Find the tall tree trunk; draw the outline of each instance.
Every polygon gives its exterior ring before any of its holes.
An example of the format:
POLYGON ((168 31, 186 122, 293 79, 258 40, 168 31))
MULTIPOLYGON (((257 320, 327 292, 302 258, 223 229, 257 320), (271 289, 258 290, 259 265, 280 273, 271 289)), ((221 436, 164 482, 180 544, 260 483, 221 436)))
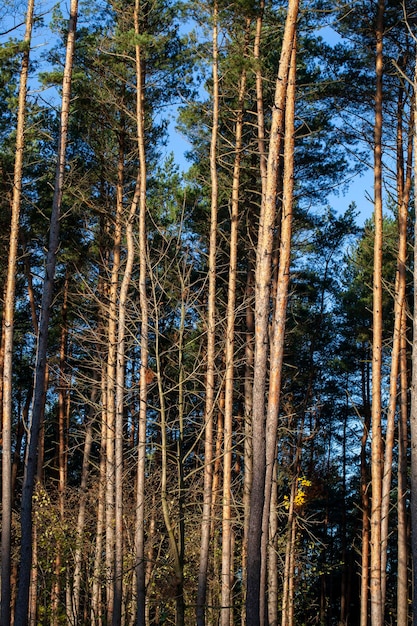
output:
MULTIPOLYGON (((145 601, 146 597, 145 576, 146 572, 145 561, 145 537, 144 533, 145 513, 145 472, 146 450, 147 398, 147 375, 149 350, 148 345, 148 306, 146 282, 147 274, 146 202, 146 168, 144 122, 145 113, 144 108, 144 84, 145 80, 141 47, 138 43, 135 47, 136 73, 136 117, 138 136, 139 170, 140 175, 139 218, 139 295, 141 315, 141 362, 140 373, 138 447, 137 472, 137 491, 135 537, 135 567, 137 586, 137 607, 136 622, 137 626, 145 626, 145 601)), ((140 36, 140 0, 135 0, 134 21, 135 35, 140 36)))
POLYGON ((280 568, 278 548, 277 542, 279 529, 277 510, 278 510, 278 492, 277 469, 277 462, 275 461, 274 471, 272 478, 272 485, 270 503, 269 540, 268 547, 267 580, 268 584, 267 593, 267 606, 268 624, 271 626, 278 626, 279 580, 280 568))
POLYGON ((13 361, 13 341, 16 271, 19 234, 20 211, 22 190, 22 177, 25 140, 26 98, 29 67, 29 57, 33 20, 34 0, 28 0, 25 29, 23 54, 20 75, 17 119, 13 190, 6 289, 3 308, 2 343, 3 348, 2 389, 2 515, 1 542, 1 599, 0 622, 5 625, 11 623, 11 529, 13 496, 12 491, 12 383, 13 361))
POLYGON ((114 561, 115 555, 115 436, 116 410, 116 379, 118 336, 117 306, 119 290, 122 226, 123 200, 124 170, 124 139, 123 134, 119 139, 116 197, 116 212, 114 225, 113 246, 113 260, 109 290, 108 331, 108 353, 107 358, 105 414, 106 418, 106 530, 106 592, 107 622, 112 624, 113 614, 115 583, 114 561))
MULTIPOLYGON (((68 290, 69 286, 68 269, 65 278, 62 309, 62 319, 60 345, 58 395, 58 488, 58 507, 60 522, 63 529, 65 518, 65 499, 66 477, 67 449, 67 419, 69 407, 68 386, 65 370, 67 359, 68 328, 67 311, 68 290)), ((54 580, 52 588, 51 598, 52 626, 58 626, 59 620, 59 609, 61 589, 62 561, 62 549, 61 542, 58 540, 56 548, 54 580)))
MULTIPOLYGON (((404 316, 406 292, 407 240, 408 207, 411 188, 411 175, 412 141, 408 141, 407 176, 404 182, 403 136, 402 129, 403 103, 403 89, 400 89, 398 100, 397 125, 397 188, 398 210, 398 245, 394 300, 394 320, 393 343, 391 359, 390 383, 385 442, 384 466, 382 484, 381 523, 381 594, 382 606, 385 606, 387 557, 391 484, 393 457, 393 451, 395 440, 395 418, 397 406, 398 390, 398 380, 400 369, 400 361, 403 326, 402 321, 404 316)), ((412 133, 408 133, 408 137, 412 138, 412 133)))
POLYGON ((213 419, 215 388, 215 344, 216 322, 216 266, 217 232, 218 191, 217 168, 217 153, 219 105, 218 50, 218 9, 217 0, 214 0, 213 6, 212 59, 213 96, 212 128, 211 133, 210 156, 211 208, 208 271, 209 280, 207 310, 207 339, 204 426, 204 478, 200 552, 198 580, 196 618, 197 626, 205 626, 205 611, 207 588, 207 574, 209 554, 210 532, 210 520, 212 496, 213 462, 213 419))
POLYGON ((372 431, 371 454, 371 479, 372 489, 371 512, 371 553, 370 576, 371 619, 372 626, 382 626, 383 620, 383 613, 381 579, 381 525, 382 471, 383 457, 381 423, 381 378, 382 356, 382 253, 383 231, 382 194, 382 108, 383 44, 384 0, 379 0, 377 5, 376 46, 376 83, 375 106, 374 145, 374 258, 373 281, 373 334, 372 357, 372 431))
MULTIPOLYGON (((254 355, 253 348, 254 326, 254 319, 252 302, 253 288, 253 274, 252 259, 250 258, 248 264, 245 295, 246 305, 245 367, 244 376, 244 413, 245 425, 244 448, 244 477, 243 496, 244 518, 244 529, 242 551, 242 596, 241 625, 245 626, 246 620, 245 602, 246 598, 247 546, 248 536, 250 505, 250 497, 252 481, 252 466, 253 462, 252 449, 252 401, 253 359, 254 355)), ((253 256, 249 252, 249 257, 253 256)))
MULTIPOLYGON (((413 280, 413 290, 414 294, 413 311, 412 368, 411 393, 410 429, 411 437, 411 518, 412 540, 411 544, 412 550, 413 592, 413 626, 417 626, 417 244, 417 220, 415 220, 414 233, 414 252, 413 265, 414 269, 413 280)), ((417 98, 414 98, 414 155, 417 155, 417 98)), ((417 216, 417 159, 414 159, 414 203, 415 213, 417 216)), ((416 55, 414 79, 414 93, 417 93, 417 55, 416 55)))
MULTIPOLYGON (((285 109, 285 129, 283 191, 281 225, 281 235, 278 272, 276 287, 275 309, 272 325, 272 338, 270 352, 270 373, 268 402, 266 422, 266 458, 265 495, 263 515, 261 552, 263 557, 261 576, 260 600, 261 604, 261 620, 266 610, 262 606, 266 596, 266 579, 267 565, 266 560, 269 532, 271 491, 274 481, 273 473, 275 466, 280 400, 286 316, 290 270, 293 209, 294 145, 295 88, 296 72, 296 33, 294 33, 285 109)), ((269 617, 271 626, 278 623, 278 606, 269 617)))
POLYGON ((370 542, 369 479, 369 474, 367 456, 367 444, 371 420, 369 400, 369 368, 368 361, 364 359, 362 365, 362 370, 361 374, 362 382, 363 427, 363 431, 361 439, 360 460, 360 487, 362 518, 361 553, 361 580, 360 603, 360 626, 367 626, 368 622, 369 573, 370 542))
MULTIPOLYGON (((105 493, 106 471, 106 451, 107 429, 106 409, 103 405, 101 415, 101 430, 100 457, 97 502, 96 525, 95 553, 94 557, 91 608, 91 613, 90 617, 92 626, 98 626, 103 623, 102 616, 102 562, 103 536, 105 517, 105 493)), ((101 395, 104 400, 106 394, 106 372, 102 369, 101 376, 101 395)))
POLYGON ((264 0, 260 0, 256 24, 256 28, 254 44, 255 74, 256 80, 257 121, 258 145, 262 195, 261 205, 264 201, 266 190, 267 168, 267 160, 265 142, 264 100, 263 93, 263 80, 261 62, 261 43, 265 2, 264 0))
MULTIPOLYGON (((231 608, 232 604, 231 585, 231 571, 233 567, 232 540, 232 495, 231 491, 232 477, 233 433, 234 383, 234 361, 235 309, 236 299, 239 211, 240 169, 242 143, 243 119, 243 109, 246 86, 246 70, 243 68, 240 79, 235 131, 235 155, 232 187, 229 259, 229 268, 228 291, 226 321, 225 385, 224 437, 223 460, 223 498, 222 521, 222 551, 221 622, 222 626, 231 626, 231 608)), ((245 57, 250 23, 250 19, 246 19, 246 26, 245 57)))
POLYGON ((126 241, 127 255, 123 278, 120 290, 118 313, 118 328, 116 362, 115 450, 115 528, 116 532, 115 551, 114 594, 113 626, 121 626, 122 620, 123 542, 123 438, 124 430, 123 426, 125 389, 125 346, 126 324, 126 311, 128 299, 128 293, 131 281, 134 259, 133 221, 136 214, 140 196, 141 176, 139 171, 133 198, 126 224, 126 241))
POLYGON ((38 523, 35 519, 33 527, 33 547, 32 545, 33 553, 30 577, 29 609, 29 613, 28 622, 29 626, 37 626, 38 620, 37 610, 38 606, 37 600, 38 600, 37 590, 38 582, 38 523))
POLYGON ((94 416, 96 409, 96 404, 97 392, 96 381, 93 377, 93 386, 90 401, 91 402, 87 419, 85 426, 85 435, 81 475, 79 503, 76 530, 76 542, 74 556, 74 572, 73 576, 72 605, 71 613, 69 617, 69 622, 70 626, 77 626, 82 623, 80 612, 81 583, 83 555, 83 544, 85 529, 88 478, 90 457, 93 440, 93 428, 94 416))
POLYGON ((21 529, 22 533, 21 546, 19 588, 15 620, 15 626, 26 626, 28 618, 28 609, 31 565, 32 565, 32 500, 37 462, 37 455, 41 418, 44 406, 45 396, 45 383, 47 360, 48 330, 53 291, 57 251, 59 243, 59 222, 62 200, 70 102, 71 84, 77 15, 78 11, 78 0, 71 0, 68 33, 62 91, 61 115, 57 163, 54 188, 54 195, 50 223, 49 242, 46 263, 46 269, 43 287, 36 358, 34 395, 28 452, 26 462, 22 496, 21 515, 21 529))
MULTIPOLYGON (((180 552, 180 546, 177 540, 174 525, 170 511, 168 501, 168 490, 167 486, 168 474, 168 443, 167 432, 166 405, 163 384, 161 365, 159 342, 159 335, 158 320, 155 321, 155 330, 157 377, 160 407, 159 412, 161 435, 161 497, 163 517, 168 536, 170 550, 174 565, 175 594, 176 604, 176 618, 175 622, 176 626, 184 626, 183 564, 180 552)), ((156 294, 154 294, 156 303, 156 294)))
POLYGON ((276 198, 279 162, 281 150, 284 115, 289 70, 298 13, 298 0, 289 0, 275 94, 270 137, 265 198, 261 206, 255 276, 255 344, 253 397, 253 477, 251 493, 248 537, 247 558, 251 565, 247 572, 246 620, 253 626, 260 624, 264 617, 260 615, 261 600, 260 596, 262 519, 264 504, 266 462, 265 451, 265 402, 267 379, 267 357, 271 266, 273 236, 276 214, 276 198))
POLYGON ((408 575, 409 541, 407 525, 407 481, 408 461, 407 457, 408 443, 408 387, 407 364, 407 319, 405 309, 403 310, 400 364, 400 413, 398 429, 398 494, 397 498, 398 516, 398 532, 397 536, 398 546, 397 591, 397 624, 408 624, 408 599, 409 579, 408 575))

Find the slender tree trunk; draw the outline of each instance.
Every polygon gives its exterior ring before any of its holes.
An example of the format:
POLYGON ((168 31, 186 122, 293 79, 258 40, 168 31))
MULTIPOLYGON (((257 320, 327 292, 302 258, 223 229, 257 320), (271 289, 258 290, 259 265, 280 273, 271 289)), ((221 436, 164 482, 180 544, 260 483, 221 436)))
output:
MULTIPOLYGON (((93 570, 93 574, 91 606, 91 622, 92 626, 99 626, 102 622, 102 572, 101 574, 102 565, 103 535, 105 518, 105 493, 106 471, 106 451, 107 429, 106 410, 103 406, 101 418, 101 441, 100 452, 99 481, 97 499, 97 507, 96 530, 95 550, 93 570)), ((106 373, 103 369, 101 373, 101 395, 103 399, 106 397, 106 373)))
MULTIPOLYGON (((136 44, 135 48, 136 70, 136 106, 140 181, 139 212, 139 295, 141 315, 141 359, 140 376, 138 445, 137 478, 136 521, 135 534, 135 548, 136 562, 135 566, 137 586, 137 609, 136 622, 137 626, 145 626, 145 602, 146 598, 145 575, 146 571, 145 562, 145 537, 144 533, 145 513, 145 472, 146 450, 147 398, 147 387, 146 374, 148 367, 148 305, 146 284, 147 272, 146 203, 146 168, 144 122, 144 73, 141 46, 136 44)), ((140 0, 135 0, 134 22, 135 34, 140 36, 140 0)))
POLYGON ((254 355, 253 348, 254 326, 254 319, 252 302, 253 288, 253 270, 250 259, 247 272, 246 293, 246 329, 245 352, 244 403, 245 434, 244 441, 244 477, 243 496, 244 518, 244 531, 242 549, 242 597, 241 622, 242 626, 246 626, 246 613, 245 609, 247 569, 247 548, 249 521, 250 503, 250 497, 252 481, 252 466, 253 462, 252 449, 252 398, 253 376, 253 359, 254 355))
POLYGON ((375 107, 374 146, 374 221, 375 225, 374 246, 373 295, 373 334, 372 357, 372 427, 371 460, 372 495, 371 506, 371 553, 370 576, 371 619, 372 626, 382 626, 383 620, 383 613, 381 579, 381 539, 382 471, 383 457, 381 423, 381 378, 382 356, 382 253, 383 231, 382 196, 382 107, 383 39, 384 0, 379 0, 377 7, 376 46, 376 84, 375 107))
MULTIPOLYGON (((240 80, 235 132, 235 155, 232 190, 229 260, 229 275, 226 323, 225 376, 224 448, 223 453, 223 499, 222 540, 222 563, 221 622, 222 626, 231 626, 231 608, 232 604, 231 585, 231 570, 233 566, 232 541, 232 495, 231 490, 232 476, 234 384, 234 358, 235 312, 236 295, 239 211, 240 168, 242 144, 243 118, 243 107, 246 88, 246 70, 243 68, 240 80)), ((250 19, 246 20, 246 29, 245 56, 250 23, 250 19)))
POLYGON ((122 136, 119 140, 116 199, 116 210, 113 240, 113 262, 110 281, 109 296, 108 325, 108 347, 106 385, 106 424, 107 428, 106 441, 106 582, 107 623, 112 623, 113 617, 115 582, 114 562, 115 556, 115 436, 116 410, 116 380, 118 337, 117 302, 118 302, 122 228, 124 169, 124 141, 122 136))
POLYGON ((279 579, 280 567, 277 542, 279 529, 277 512, 278 508, 278 493, 277 470, 277 462, 275 462, 274 470, 272 480, 272 486, 270 502, 270 514, 269 533, 270 537, 268 547, 268 569, 267 573, 268 579, 268 603, 267 607, 268 621, 269 626, 278 626, 279 621, 278 614, 279 592, 279 579))
POLYGON ((37 520, 35 520, 33 527, 33 553, 30 577, 29 607, 29 613, 28 622, 29 626, 37 626, 37 602, 38 598, 37 594, 38 576, 38 533, 37 520))
POLYGON ((216 272, 218 189, 217 170, 217 154, 219 103, 218 54, 218 9, 217 0, 214 0, 213 9, 212 55, 213 101, 212 125, 210 151, 211 210, 208 270, 209 282, 208 293, 207 314, 206 393, 204 416, 204 474, 203 503, 197 598, 196 618, 197 626, 205 626, 205 611, 207 588, 207 574, 209 554, 210 532, 210 519, 212 495, 213 464, 213 419, 215 388, 215 343, 216 321, 216 272))
POLYGON ((41 418, 44 406, 49 317, 53 294, 56 259, 59 242, 59 221, 63 190, 70 101, 72 72, 78 4, 78 0, 71 0, 70 15, 62 91, 61 115, 58 154, 52 211, 50 223, 49 243, 46 262, 46 271, 43 287, 35 372, 34 396, 30 432, 30 438, 26 462, 22 496, 21 517, 21 528, 22 532, 19 587, 15 621, 15 626, 26 626, 28 618, 28 611, 30 576, 32 560, 32 499, 37 462, 37 453, 41 418))
MULTIPOLYGON (((176 618, 175 622, 176 626, 184 626, 184 609, 183 586, 183 564, 180 557, 180 547, 177 541, 175 530, 169 508, 167 483, 168 475, 168 445, 167 432, 166 407, 163 384, 160 358, 158 320, 155 324, 156 346, 156 356, 158 387, 160 406, 159 412, 161 433, 161 497, 163 517, 168 536, 169 543, 171 554, 174 564, 175 587, 176 609, 176 618)), ((155 298, 156 304, 156 293, 155 298)))
POLYGON ((93 380, 93 387, 90 402, 89 414, 87 419, 83 455, 81 474, 80 495, 76 531, 76 543, 74 555, 74 568, 72 598, 71 604, 72 608, 69 620, 70 626, 77 626, 81 623, 80 606, 81 586, 82 566, 84 554, 83 553, 83 544, 85 529, 85 523, 87 499, 87 494, 88 478, 90 457, 93 440, 93 430, 94 414, 96 410, 96 404, 97 390, 95 380, 93 380))
POLYGON ((121 626, 122 621, 123 541, 123 437, 124 431, 123 426, 125 390, 125 346, 126 324, 126 311, 128 299, 128 293, 131 281, 134 259, 133 223, 140 197, 141 176, 139 171, 134 194, 126 225, 126 239, 127 255, 124 273, 119 295, 117 348, 116 361, 116 383, 115 464, 115 526, 116 530, 115 555, 114 596, 113 626, 121 626))
MULTIPOLYGON (((244 533, 242 549, 242 601, 241 620, 242 626, 246 624, 247 560, 247 550, 249 529, 250 503, 253 471, 252 428, 253 394, 254 333, 255 329, 253 304, 254 280, 252 249, 249 254, 249 260, 247 273, 246 296, 246 333, 245 356, 245 381, 244 385, 245 407, 244 473, 243 505, 244 509, 244 533)), ((256 21, 256 27, 254 44, 255 74, 256 81, 257 121, 259 164, 262 185, 261 206, 264 202, 266 183, 267 162, 265 144, 265 131, 263 97, 263 83, 262 70, 260 62, 260 56, 264 9, 264 0, 261 0, 256 21)), ((253 231, 255 226, 250 217, 248 227, 253 231)))
MULTIPOLYGON (((412 364, 411 397, 410 426, 411 440, 411 517, 412 540, 411 544, 412 550, 413 592, 413 626, 417 626, 417 268, 417 220, 415 220, 414 233, 414 260, 413 290, 414 294, 413 321, 412 364)), ((414 98, 414 155, 417 155, 417 98, 414 98)), ((417 216, 417 159, 414 159, 414 203, 415 213, 417 216)), ((417 55, 416 58, 414 80, 414 93, 417 93, 417 55)))
MULTIPOLYGON (((403 112, 403 90, 401 89, 399 95, 397 141, 397 185, 398 207, 398 246, 394 301, 394 320, 393 345, 391 359, 390 385, 385 442, 385 452, 382 488, 381 523, 381 590, 382 606, 385 606, 387 553, 388 541, 388 529, 393 458, 393 451, 395 439, 395 417, 397 405, 398 389, 398 380, 400 369, 400 360, 403 328, 402 321, 404 314, 406 291, 407 241, 408 208, 411 186, 410 167, 406 167, 408 174, 404 184, 402 116, 403 112)), ((411 167, 412 149, 412 142, 409 140, 408 153, 408 162, 411 167)))
MULTIPOLYGON (((148 525, 148 546, 146 556, 146 576, 145 581, 146 587, 148 587, 152 579, 155 564, 154 545, 156 534, 156 493, 152 492, 152 503, 150 513, 150 519, 148 525)), ((146 600, 146 623, 150 624, 150 606, 149 597, 146 600)))
POLYGON ((261 43, 265 2, 264 0, 260 0, 256 24, 256 28, 254 44, 255 74, 256 80, 257 121, 259 163, 261 178, 262 192, 261 206, 264 202, 266 190, 267 168, 267 159, 265 143, 264 101, 263 92, 263 80, 261 62, 261 43))
MULTIPOLYGON (((65 372, 67 357, 68 328, 67 315, 67 305, 69 282, 67 271, 65 280, 62 310, 62 320, 60 346, 59 373, 58 410, 58 506, 60 522, 64 528, 65 510, 66 466, 67 442, 67 427, 66 429, 68 402, 68 387, 65 372)), ((52 626, 58 626, 59 620, 59 610, 61 590, 62 558, 62 551, 60 541, 58 541, 56 548, 54 580, 52 588, 51 598, 52 626)))
POLYGON ((282 605, 281 626, 292 626, 292 619, 294 596, 294 566, 296 546, 296 530, 297 526, 295 509, 294 508, 297 492, 298 474, 293 479, 289 501, 288 521, 287 530, 287 538, 285 551, 284 574, 282 605))
POLYGON ((398 532, 397 536, 398 546, 397 591, 397 624, 408 624, 408 575, 409 539, 407 529, 407 507, 406 503, 407 493, 407 478, 408 462, 407 458, 408 442, 408 398, 407 353, 407 318, 403 309, 400 364, 400 414, 398 432, 398 495, 397 499, 398 515, 398 532))
POLYGON ((361 559, 360 623, 360 626, 367 626, 368 622, 369 573, 370 540, 369 489, 369 475, 367 457, 367 444, 371 420, 369 400, 369 365, 364 359, 362 366, 362 391, 363 417, 363 431, 361 439, 360 464, 360 489, 362 514, 361 559))
POLYGON ((29 66, 29 57, 33 20, 34 0, 28 0, 24 40, 25 49, 23 53, 20 76, 17 119, 13 190, 6 289, 3 308, 2 344, 3 348, 2 391, 2 511, 1 538, 1 599, 0 622, 5 625, 11 623, 11 528, 13 495, 12 490, 12 383, 13 361, 13 337, 17 254, 18 250, 20 212, 22 189, 22 176, 25 139, 26 97, 29 66))
POLYGON ((264 620, 260 613, 261 605, 261 553, 262 519, 264 503, 266 463, 265 450, 265 400, 267 380, 267 357, 271 264, 273 241, 273 235, 276 213, 276 197, 279 161, 281 150, 284 115, 289 70, 298 13, 298 0, 290 0, 288 8, 275 94, 269 146, 265 200, 261 207, 255 276, 255 345, 253 399, 253 476, 250 506, 247 555, 251 566, 247 572, 246 618, 249 624, 256 626, 264 620))

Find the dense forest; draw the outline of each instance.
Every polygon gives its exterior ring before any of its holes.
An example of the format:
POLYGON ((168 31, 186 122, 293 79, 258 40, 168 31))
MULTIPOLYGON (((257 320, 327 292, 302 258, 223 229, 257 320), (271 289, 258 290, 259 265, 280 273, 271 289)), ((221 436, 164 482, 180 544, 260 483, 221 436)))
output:
POLYGON ((0 231, 1 561, 1 625, 186 626, 372 626, 417 624, 417 277, 415 252, 417 116, 417 9, 412 0, 234 0, 99 0, 59 2, 53 9, 36 0, 4 0, 0 8, 0 231), (188 144, 186 159, 169 149, 180 135, 188 144), (363 199, 353 195, 352 182, 371 179, 363 199), (366 206, 372 206, 372 217, 361 219, 366 206))

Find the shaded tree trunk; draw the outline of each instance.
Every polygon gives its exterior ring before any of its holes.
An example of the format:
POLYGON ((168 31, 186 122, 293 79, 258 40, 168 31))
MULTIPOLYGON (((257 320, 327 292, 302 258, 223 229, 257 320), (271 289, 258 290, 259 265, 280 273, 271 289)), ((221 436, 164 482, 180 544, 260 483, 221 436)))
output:
POLYGON ((89 468, 90 457, 93 440, 93 431, 94 415, 96 408, 97 389, 95 380, 93 380, 93 387, 90 401, 91 403, 87 420, 85 426, 86 430, 85 435, 81 475, 79 504, 76 531, 76 543, 74 555, 74 566, 73 583, 71 603, 71 613, 69 617, 69 622, 71 626, 77 626, 81 623, 80 607, 82 572, 82 566, 84 554, 83 548, 84 540, 87 497, 87 492, 89 468))

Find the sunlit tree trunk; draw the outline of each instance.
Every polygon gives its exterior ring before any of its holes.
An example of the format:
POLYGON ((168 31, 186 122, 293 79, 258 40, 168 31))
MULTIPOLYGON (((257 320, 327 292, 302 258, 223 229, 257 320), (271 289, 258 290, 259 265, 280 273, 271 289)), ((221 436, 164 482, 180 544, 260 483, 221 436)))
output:
POLYGON ((371 511, 371 553, 370 576, 371 620, 372 626, 382 626, 383 620, 383 613, 381 579, 381 513, 383 454, 381 424, 381 378, 382 356, 382 253, 383 231, 382 194, 382 102, 383 46, 384 0, 379 0, 377 5, 376 46, 376 84, 375 107, 374 144, 374 222, 375 226, 374 245, 373 292, 373 334, 372 357, 372 430, 371 453, 371 482, 372 488, 371 511))
MULTIPOLYGON (((146 448, 147 396, 147 385, 146 374, 148 367, 148 304, 146 283, 147 273, 146 203, 146 168, 144 122, 144 73, 141 47, 138 43, 135 47, 136 73, 136 108, 138 139, 139 167, 140 178, 139 191, 139 294, 141 317, 141 356, 139 400, 140 404, 139 413, 137 475, 136 523, 135 528, 135 566, 137 589, 136 597, 137 601, 136 620, 137 626, 145 626, 145 600, 146 596, 145 577, 146 572, 144 523, 145 519, 145 472, 146 448)), ((134 21, 135 35, 140 36, 140 0, 135 0, 134 21)))
POLYGON ((270 134, 265 197, 261 207, 255 274, 255 346, 253 396, 253 475, 250 504, 247 557, 252 566, 247 569, 247 583, 246 616, 247 622, 255 626, 263 622, 264 616, 260 614, 261 604, 261 554, 262 518, 264 505, 266 464, 265 449, 265 400, 267 385, 267 358, 271 264, 274 224, 275 226, 278 170, 281 151, 284 115, 289 69, 298 12, 298 0, 290 0, 288 7, 276 87, 270 134))
POLYGON ((268 624, 278 626, 279 583, 280 566, 277 541, 279 529, 277 512, 278 508, 278 494, 277 471, 277 463, 275 462, 274 470, 272 480, 272 485, 270 503, 269 541, 268 546, 268 560, 267 579, 268 583, 267 594, 267 602, 268 624))
MULTIPOLYGON (((229 271, 226 322, 225 377, 224 445, 223 450, 223 497, 222 520, 222 580, 221 603, 222 608, 221 619, 222 626, 230 626, 232 622, 232 616, 231 612, 232 602, 231 585, 232 587, 231 572, 233 568, 232 535, 232 495, 231 490, 232 478, 234 384, 234 360, 235 310, 236 298, 239 213, 240 168, 242 144, 243 118, 243 108, 246 85, 246 70, 243 69, 240 79, 238 101, 238 109, 236 114, 235 137, 235 155, 233 175, 230 220, 229 271)), ((251 20, 246 20, 246 33, 248 34, 251 20)))
MULTIPOLYGON (((411 517, 412 540, 411 545, 412 549, 413 581, 413 626, 417 626, 417 270, 417 220, 415 220, 414 231, 414 260, 413 291, 414 292, 413 313, 412 367, 411 394, 410 429, 411 441, 411 517)), ((414 151, 414 155, 417 155, 417 99, 415 98, 413 103, 414 111, 414 135, 413 139, 414 151)), ((414 159, 414 205, 415 213, 417 216, 417 159, 414 159)), ((417 55, 416 58, 414 80, 414 93, 417 93, 417 55)))
POLYGON ((411 187, 411 175, 412 141, 409 142, 407 176, 404 181, 403 134, 402 130, 403 102, 403 89, 400 89, 398 100, 397 119, 397 187, 398 209, 398 245, 394 300, 394 324, 390 379, 389 398, 386 429, 384 465, 382 485, 381 525, 381 591, 382 605, 385 605, 387 566, 388 532, 393 454, 395 439, 395 419, 397 404, 403 324, 406 290, 407 240, 408 207, 411 187))
POLYGON ((39 432, 45 397, 45 385, 49 319, 53 293, 56 259, 59 242, 59 222, 62 200, 70 102, 72 72, 78 4, 78 0, 71 0, 70 13, 62 91, 62 97, 59 142, 52 211, 50 222, 49 242, 46 263, 46 269, 43 287, 39 326, 35 372, 34 396, 30 432, 30 438, 25 466, 25 471, 22 496, 21 517, 21 531, 22 529, 19 587, 16 611, 15 626, 23 626, 27 625, 31 565, 32 561, 32 499, 37 462, 39 432))
POLYGON ((397 591, 397 624, 408 624, 408 596, 409 580, 408 571, 409 549, 409 539, 407 525, 407 504, 406 500, 408 491, 407 479, 408 465, 407 453, 408 449, 408 389, 407 346, 407 322, 406 313, 403 309, 400 364, 400 412, 398 432, 398 494, 397 498, 398 516, 398 532, 397 536, 398 546, 397 591))
MULTIPOLYGON (((154 543, 156 535, 156 495, 154 491, 152 494, 152 502, 150 514, 150 518, 148 524, 148 546, 146 554, 146 576, 145 581, 146 587, 148 587, 152 579, 155 563, 155 558, 154 543)), ((146 599, 146 623, 150 624, 150 607, 149 596, 146 599)))
POLYGON ((213 7, 212 57, 213 99, 212 124, 210 150, 211 212, 208 269, 207 335, 204 425, 204 472, 203 505, 201 527, 201 535, 197 598, 196 618, 197 626, 205 626, 205 610, 207 590, 207 574, 209 554, 213 469, 213 418, 215 391, 215 343, 216 321, 216 268, 218 191, 217 168, 217 155, 219 103, 218 54, 218 11, 217 0, 214 0, 213 7))
MULTIPOLYGON (((91 607, 91 622, 92 626, 99 626, 102 622, 102 562, 103 540, 105 517, 105 492, 106 470, 106 453, 107 425, 105 409, 103 405, 101 413, 100 453, 97 501, 96 524, 95 552, 94 556, 91 607)), ((106 373, 103 369, 101 373, 101 397, 104 399, 106 395, 106 373)))
POLYGON ((24 48, 20 76, 17 117, 15 156, 8 260, 6 290, 3 307, 2 346, 3 363, 2 374, 2 491, 1 546, 1 601, 0 622, 5 625, 11 623, 11 525, 13 496, 12 489, 12 383, 13 361, 13 341, 16 271, 19 234, 20 208, 21 204, 23 161, 25 141, 26 97, 29 66, 29 54, 33 22, 34 0, 29 0, 27 8, 25 31, 23 42, 24 48))
POLYGON ((117 321, 118 325, 116 360, 116 394, 115 417, 115 528, 116 532, 115 543, 114 603, 112 626, 121 626, 122 621, 123 563, 123 452, 125 381, 125 346, 126 324, 126 311, 134 259, 133 221, 136 213, 140 195, 141 177, 139 172, 134 195, 126 222, 126 245, 127 253, 123 278, 120 289, 117 321))
POLYGON ((361 364, 361 376, 363 415, 363 430, 361 438, 360 461, 360 488, 362 519, 361 542, 361 573, 360 596, 360 626, 367 626, 368 622, 369 577, 370 537, 369 476, 367 452, 367 443, 369 435, 370 423, 371 419, 369 398, 370 394, 369 366, 367 361, 361 364))
POLYGON ((259 156, 259 163, 261 178, 261 190, 262 188, 261 204, 263 204, 266 190, 267 166, 267 159, 265 141, 265 133, 263 81, 261 62, 261 47, 263 20, 265 5, 264 0, 260 0, 256 22, 256 29, 254 43, 255 74, 256 80, 257 121, 258 146, 259 156))
POLYGON ((108 323, 107 335, 108 347, 106 377, 106 393, 105 408, 106 430, 106 543, 105 555, 106 561, 106 594, 107 622, 112 623, 113 616, 115 577, 114 568, 115 546, 115 437, 116 411, 116 377, 118 338, 117 301, 118 303, 122 228, 123 198, 124 168, 124 142, 122 136, 119 143, 116 196, 116 212, 114 222, 112 265, 109 290, 108 323))
POLYGON ((32 551, 33 549, 32 563, 30 577, 29 606, 28 626, 37 626, 38 620, 37 610, 38 606, 37 602, 38 598, 37 592, 38 578, 38 533, 37 522, 35 519, 33 527, 33 542, 32 551))
POLYGON ((249 522, 250 500, 250 496, 252 480, 252 465, 253 461, 252 452, 252 392, 253 370, 253 355, 254 319, 252 302, 253 288, 253 272, 251 255, 249 252, 249 258, 246 282, 246 289, 245 293, 246 305, 246 312, 245 316, 246 326, 245 349, 244 390, 244 417, 245 423, 244 428, 245 432, 244 441, 244 477, 243 496, 244 518, 244 530, 242 550, 242 597, 241 622, 242 626, 246 626, 246 613, 244 604, 246 596, 247 542, 249 522))
MULTIPOLYGON (((278 274, 276 284, 275 310, 271 330, 272 336, 269 367, 270 373, 267 414, 266 421, 266 469, 261 552, 263 556, 260 597, 261 605, 261 616, 266 611, 262 607, 267 592, 266 578, 267 566, 266 559, 268 539, 273 539, 270 535, 270 514, 276 515, 276 511, 271 509, 271 492, 274 482, 274 473, 277 443, 278 419, 279 415, 286 318, 290 270, 293 209, 294 146, 295 87, 296 73, 296 34, 294 33, 293 43, 285 109, 285 131, 284 154, 283 189, 281 224, 281 233, 278 274)), ((270 603, 269 624, 275 626, 278 622, 278 607, 270 603)))

